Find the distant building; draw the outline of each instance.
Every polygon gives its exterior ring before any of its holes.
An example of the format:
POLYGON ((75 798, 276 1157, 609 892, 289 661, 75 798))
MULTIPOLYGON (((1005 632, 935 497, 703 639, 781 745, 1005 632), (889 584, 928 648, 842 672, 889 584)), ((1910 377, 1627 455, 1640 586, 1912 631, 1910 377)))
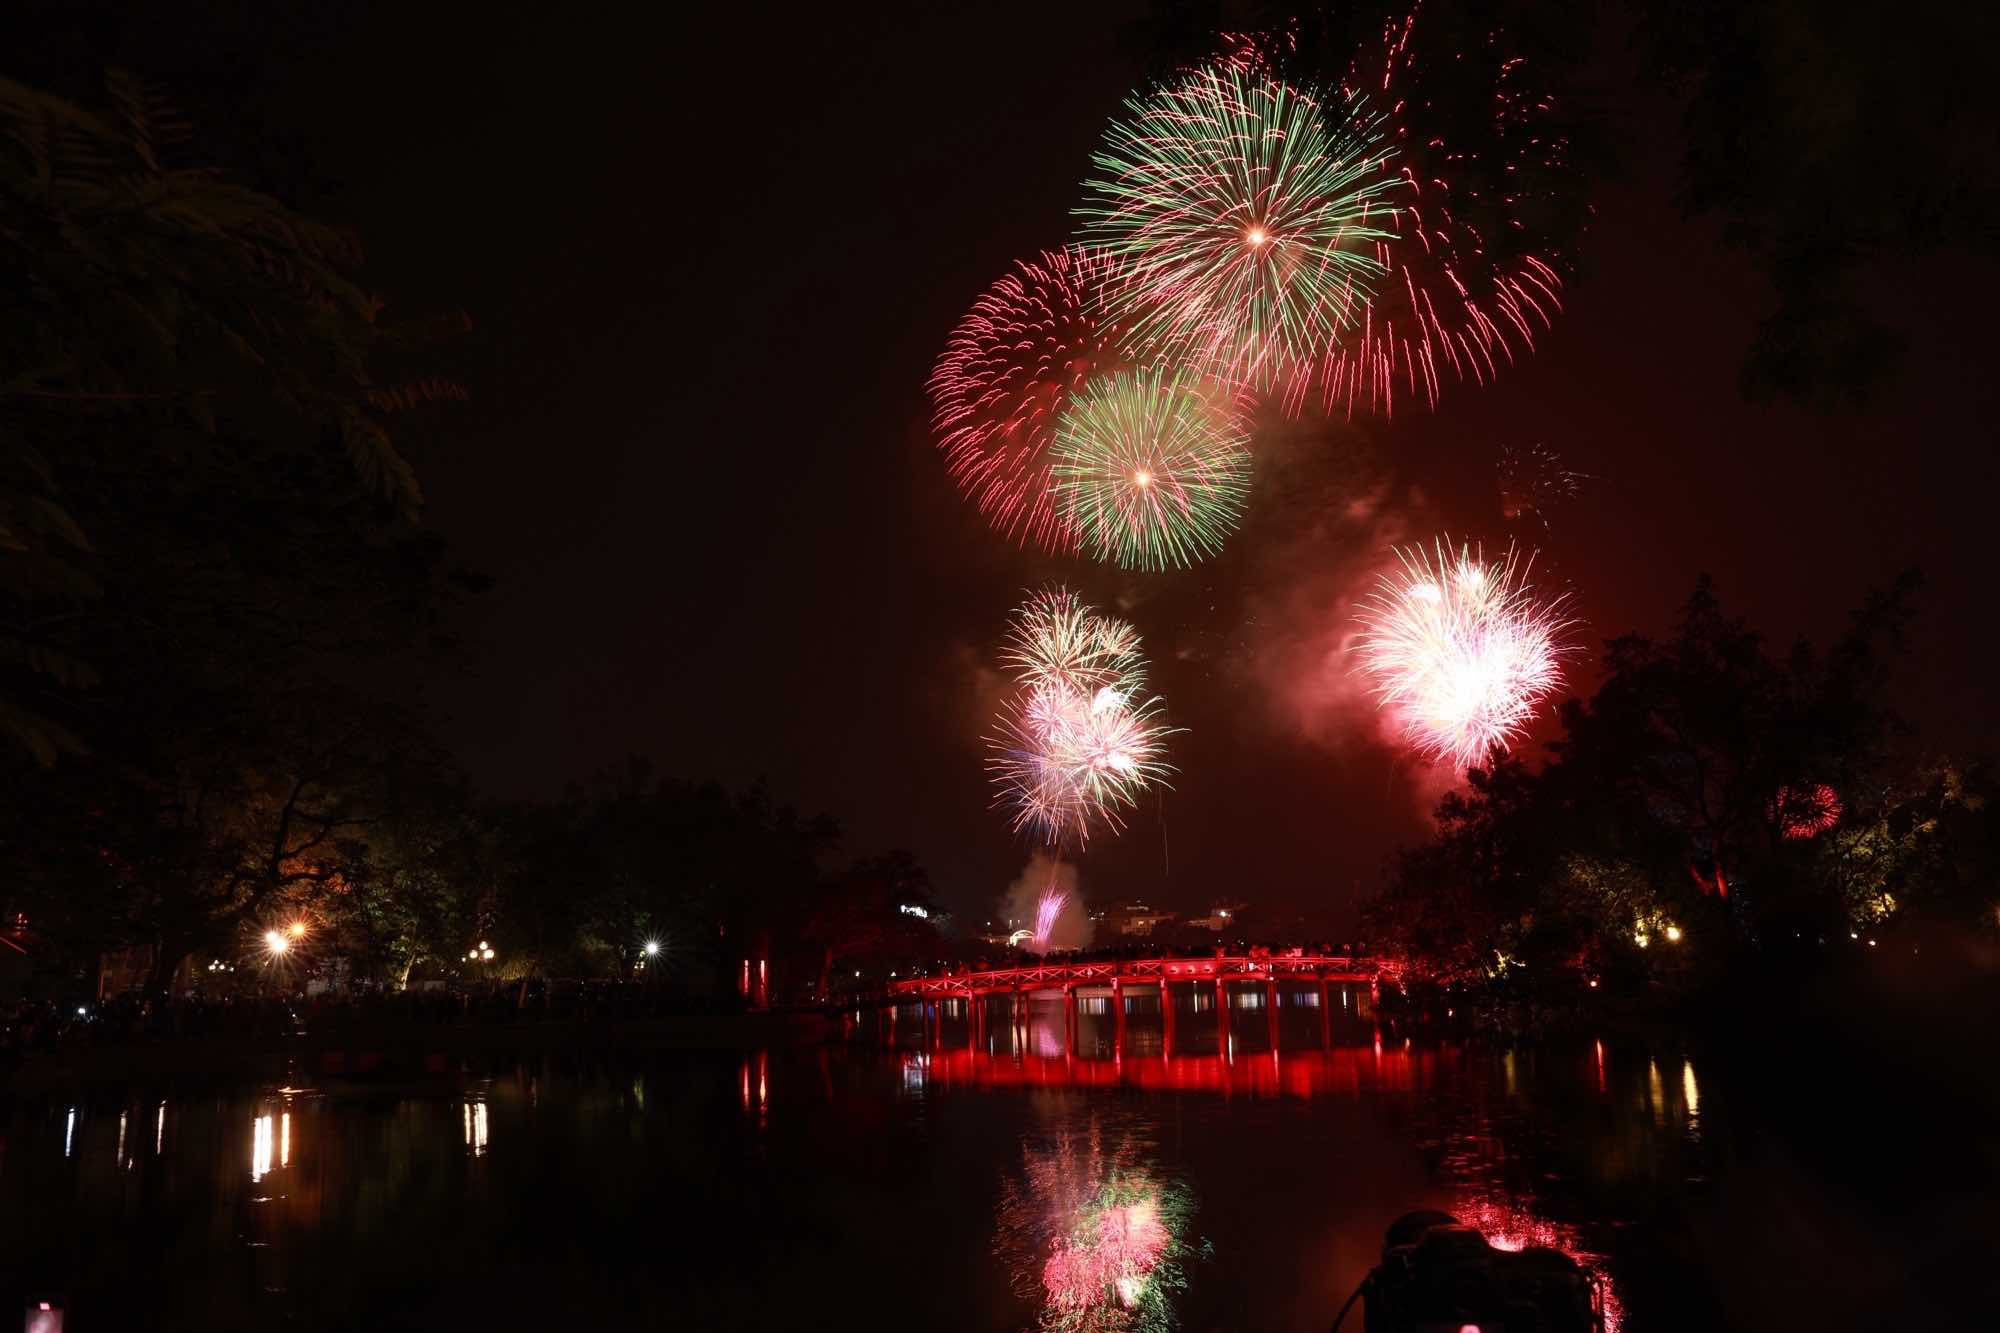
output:
POLYGON ((1178 914, 1165 910, 1152 908, 1142 902, 1129 902, 1110 907, 1098 916, 1098 922, 1108 933, 1129 937, 1144 937, 1152 935, 1157 927, 1171 924, 1178 914))
POLYGON ((988 920, 973 934, 973 938, 981 943, 997 947, 1018 947, 1032 937, 1032 931, 1020 927, 1012 920, 988 920))
POLYGON ((1248 902, 1236 901, 1219 901, 1212 904, 1207 916, 1188 918, 1185 925, 1208 929, 1219 933, 1237 928, 1237 923, 1243 913, 1249 906, 1248 902))

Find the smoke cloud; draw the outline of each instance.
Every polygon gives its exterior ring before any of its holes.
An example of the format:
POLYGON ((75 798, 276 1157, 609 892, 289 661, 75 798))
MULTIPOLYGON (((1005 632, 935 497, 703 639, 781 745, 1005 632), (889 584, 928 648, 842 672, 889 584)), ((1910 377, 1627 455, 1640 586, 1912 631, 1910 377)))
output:
POLYGON ((1077 867, 1038 849, 1030 858, 1020 875, 1009 886, 1003 896, 1001 915, 1016 929, 1033 929, 1042 895, 1053 889, 1066 895, 1066 901, 1056 918, 1045 947, 1051 949, 1077 949, 1087 947, 1094 931, 1081 893, 1077 867))

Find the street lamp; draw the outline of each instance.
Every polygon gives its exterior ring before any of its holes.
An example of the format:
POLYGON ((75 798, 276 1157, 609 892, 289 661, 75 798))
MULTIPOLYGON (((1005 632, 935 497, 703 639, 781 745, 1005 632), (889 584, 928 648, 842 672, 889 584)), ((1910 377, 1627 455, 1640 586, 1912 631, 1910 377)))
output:
POLYGON ((292 941, 276 929, 265 932, 264 941, 267 948, 273 955, 281 955, 287 952, 292 941))
POLYGON ((660 951, 660 943, 656 940, 648 940, 644 945, 644 952, 649 958, 657 956, 660 951))

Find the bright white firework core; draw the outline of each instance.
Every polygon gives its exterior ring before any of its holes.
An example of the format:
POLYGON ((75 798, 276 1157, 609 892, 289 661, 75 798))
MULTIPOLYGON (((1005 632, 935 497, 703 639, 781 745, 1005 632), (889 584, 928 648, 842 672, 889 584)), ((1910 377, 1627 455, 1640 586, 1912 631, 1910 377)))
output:
POLYGON ((1561 636, 1573 622, 1561 609, 1565 598, 1540 599, 1527 581, 1533 559, 1520 560, 1511 546, 1503 560, 1491 563, 1464 547, 1451 554, 1441 540, 1430 554, 1419 548, 1396 551, 1401 567, 1382 578, 1378 591, 1363 603, 1364 629, 1357 646, 1362 666, 1374 680, 1379 703, 1400 717, 1405 738, 1429 759, 1448 759, 1460 769, 1481 765, 1512 747, 1540 706, 1563 684, 1560 660, 1569 650, 1561 636))

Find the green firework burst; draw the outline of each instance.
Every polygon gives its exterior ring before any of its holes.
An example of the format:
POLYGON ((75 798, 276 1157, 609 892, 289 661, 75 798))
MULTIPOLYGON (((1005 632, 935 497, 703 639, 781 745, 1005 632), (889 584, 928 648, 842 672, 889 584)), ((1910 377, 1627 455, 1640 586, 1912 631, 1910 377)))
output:
POLYGON ((1059 511, 1098 557, 1126 568, 1150 570, 1190 566, 1216 553, 1241 519, 1250 486, 1251 462, 1242 421, 1193 377, 1156 368, 1100 378, 1075 397, 1057 424, 1052 469, 1059 511))
POLYGON ((1108 317, 1124 322, 1132 349, 1260 390, 1335 353, 1343 331, 1357 325, 1375 280, 1384 272, 1378 246, 1393 238, 1390 193, 1398 187, 1378 118, 1365 114, 1361 100, 1337 93, 1322 99, 1277 80, 1239 68, 1208 68, 1126 104, 1131 118, 1113 122, 1093 160, 1084 203, 1077 211, 1085 238, 1122 263, 1121 273, 1099 297, 1108 317))

